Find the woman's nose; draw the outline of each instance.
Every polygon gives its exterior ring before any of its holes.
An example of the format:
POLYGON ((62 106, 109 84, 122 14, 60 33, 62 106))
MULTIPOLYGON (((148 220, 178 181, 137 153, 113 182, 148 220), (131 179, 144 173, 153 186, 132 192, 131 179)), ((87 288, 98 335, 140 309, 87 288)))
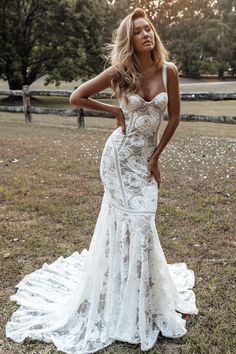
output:
POLYGON ((148 37, 148 32, 147 32, 146 33, 145 29, 143 35, 145 38, 148 37))

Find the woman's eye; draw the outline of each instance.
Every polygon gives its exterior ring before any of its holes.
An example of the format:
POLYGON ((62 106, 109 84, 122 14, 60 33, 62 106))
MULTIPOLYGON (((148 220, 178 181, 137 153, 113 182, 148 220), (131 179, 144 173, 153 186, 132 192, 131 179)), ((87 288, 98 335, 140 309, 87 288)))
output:
MULTIPOLYGON (((134 31, 134 35, 136 35, 140 34, 140 33, 139 29, 138 31, 134 31)), ((152 28, 148 27, 144 30, 148 32, 152 30, 150 29, 152 28)))

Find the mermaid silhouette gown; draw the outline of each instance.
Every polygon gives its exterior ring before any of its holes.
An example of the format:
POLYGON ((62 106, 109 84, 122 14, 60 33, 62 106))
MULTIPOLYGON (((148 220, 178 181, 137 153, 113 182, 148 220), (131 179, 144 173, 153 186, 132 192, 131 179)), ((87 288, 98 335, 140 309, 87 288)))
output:
MULTIPOLYGON (((186 322, 179 313, 197 314, 194 292, 190 289, 194 286, 194 273, 183 263, 167 264, 158 236, 155 223, 155 215, 157 208, 158 187, 155 179, 147 180, 147 161, 159 140, 159 130, 168 101, 167 91, 157 94, 148 102, 136 94, 129 95, 127 103, 121 99, 120 103, 126 122, 126 135, 123 135, 120 127, 113 131, 106 142, 100 165, 100 173, 104 188, 102 203, 89 249, 84 249, 81 253, 75 252, 67 258, 60 257, 49 266, 46 262, 41 268, 28 275, 16 286, 19 290, 9 298, 21 305, 13 314, 6 326, 6 336, 17 342, 23 342, 26 337, 36 340, 54 343, 58 351, 72 354, 93 353, 106 347, 118 340, 140 345, 143 352, 153 347, 160 332, 164 337, 177 338, 186 334, 186 322)), ((167 90, 167 80, 166 63, 162 68, 162 77, 165 88, 167 90)))

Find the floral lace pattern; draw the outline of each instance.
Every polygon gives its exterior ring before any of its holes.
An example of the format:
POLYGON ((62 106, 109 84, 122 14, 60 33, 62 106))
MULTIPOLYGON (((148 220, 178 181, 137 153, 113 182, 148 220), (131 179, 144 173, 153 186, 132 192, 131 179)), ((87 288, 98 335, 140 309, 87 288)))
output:
MULTIPOLYGON (((53 342, 59 351, 72 354, 94 353, 118 340, 136 344, 140 343, 141 351, 146 351, 153 347, 160 332, 166 337, 175 338, 183 336, 186 332, 186 322, 178 312, 194 314, 198 313, 195 303, 195 295, 191 289, 194 285, 194 272, 188 269, 185 263, 167 264, 158 236, 155 223, 158 189, 155 180, 147 181, 147 160, 158 142, 158 132, 168 100, 168 93, 164 92, 155 96, 152 101, 147 102, 138 95, 130 95, 127 106, 121 101, 121 105, 126 121, 127 133, 124 137, 119 127, 113 132, 106 142, 101 161, 100 172, 104 187, 104 195, 89 250, 84 249, 81 253, 75 252, 67 258, 60 257, 53 263, 49 265, 45 263, 42 268, 24 277, 17 287, 17 293, 11 296, 11 300, 16 301, 20 306, 6 326, 6 336, 17 342, 22 342, 27 337, 47 342, 53 342)), ((166 66, 163 66, 163 80, 166 88, 166 66)))

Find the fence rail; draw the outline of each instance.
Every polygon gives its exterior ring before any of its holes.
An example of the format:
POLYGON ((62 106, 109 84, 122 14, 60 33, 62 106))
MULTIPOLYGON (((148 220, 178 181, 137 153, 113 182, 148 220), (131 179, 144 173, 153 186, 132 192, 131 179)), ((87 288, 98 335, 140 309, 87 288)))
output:
MULTIPOLYGON (((180 94, 182 100, 187 101, 210 100, 214 101, 223 100, 236 100, 236 93, 232 92, 226 93, 203 92, 191 93, 184 93, 184 92, 180 94)), ((69 90, 45 90, 37 89, 28 91, 26 88, 25 95, 30 97, 35 96, 44 96, 65 97, 69 97, 73 91, 69 90)), ((22 90, 0 90, 0 96, 24 96, 24 91, 22 90)), ((115 96, 108 92, 100 92, 91 96, 91 97, 101 99, 115 99, 115 96)))
MULTIPOLYGON (((65 109, 61 108, 41 107, 31 107, 30 97, 35 96, 67 97, 71 96, 72 90, 29 90, 28 86, 23 86, 22 90, 0 90, 0 96, 15 96, 22 97, 22 106, 0 106, 0 112, 6 112, 25 113, 25 122, 32 122, 32 114, 51 114, 63 116, 76 116, 78 127, 83 128, 85 127, 84 117, 93 117, 114 118, 110 113, 86 110, 78 108, 65 109)), ((181 93, 181 100, 186 101, 203 101, 208 100, 212 101, 227 100, 236 100, 236 93, 219 93, 199 92, 197 93, 181 93)), ((180 114, 180 121, 199 121, 216 122, 236 124, 236 116, 213 116, 189 114, 180 114)), ((115 99, 115 96, 107 92, 101 92, 91 96, 92 98, 99 99, 115 99)))

